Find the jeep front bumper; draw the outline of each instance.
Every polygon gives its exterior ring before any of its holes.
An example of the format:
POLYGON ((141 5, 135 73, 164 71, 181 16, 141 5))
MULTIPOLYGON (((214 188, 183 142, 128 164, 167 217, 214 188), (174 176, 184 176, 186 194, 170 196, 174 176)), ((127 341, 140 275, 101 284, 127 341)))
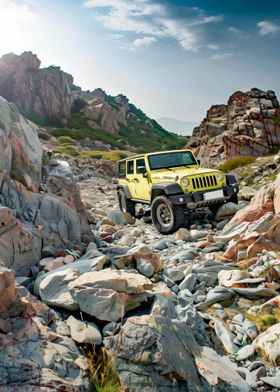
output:
POLYGON ((230 184, 232 185, 227 185, 222 188, 214 189, 207 191, 201 191, 184 194, 173 195, 169 197, 172 203, 178 205, 186 205, 186 207, 192 209, 200 207, 206 207, 211 206, 225 202, 233 196, 238 194, 239 190, 238 184, 230 184), (216 191, 221 191, 219 197, 215 198, 207 199, 207 195, 216 191))

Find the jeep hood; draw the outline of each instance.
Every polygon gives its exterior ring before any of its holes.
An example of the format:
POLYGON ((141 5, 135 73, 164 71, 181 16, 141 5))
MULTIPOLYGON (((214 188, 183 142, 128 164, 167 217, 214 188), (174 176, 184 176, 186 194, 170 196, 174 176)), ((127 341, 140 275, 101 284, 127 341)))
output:
POLYGON ((171 180, 175 181, 184 177, 190 176, 194 176, 213 173, 217 173, 221 171, 218 170, 198 167, 197 166, 191 167, 192 166, 188 167, 180 167, 169 169, 161 169, 153 171, 151 171, 151 178, 156 180, 157 179, 161 179, 165 181, 171 180))

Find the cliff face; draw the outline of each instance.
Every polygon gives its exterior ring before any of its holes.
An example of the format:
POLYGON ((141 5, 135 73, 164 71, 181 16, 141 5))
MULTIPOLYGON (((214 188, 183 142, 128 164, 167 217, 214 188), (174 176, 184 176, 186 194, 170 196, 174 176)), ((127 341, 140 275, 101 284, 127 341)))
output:
POLYGON ((211 107, 207 113, 206 118, 201 122, 200 126, 194 129, 193 134, 187 146, 193 148, 200 159, 205 159, 210 158, 212 162, 218 162, 223 160, 227 160, 240 155, 249 155, 257 157, 269 153, 274 146, 280 146, 280 110, 278 101, 274 92, 270 91, 265 92, 255 88, 245 93, 239 91, 234 93, 229 99, 227 105, 215 105, 211 107))
POLYGON ((80 198, 79 189, 69 168, 54 160, 48 169, 48 177, 45 184, 41 184, 42 162, 42 147, 37 134, 37 126, 24 118, 18 111, 15 105, 0 97, 0 258, 4 265, 15 269, 17 274, 29 274, 30 267, 36 264, 42 255, 56 255, 57 251, 66 248, 71 248, 80 244, 84 234, 90 234, 84 208, 80 198))
POLYGON ((59 119, 63 123, 70 113, 76 94, 72 91, 75 89, 72 76, 62 71, 58 67, 40 68, 41 63, 37 56, 29 52, 25 52, 21 55, 8 54, 0 58, 0 95, 10 101, 14 102, 22 114, 34 120, 51 124, 59 119))

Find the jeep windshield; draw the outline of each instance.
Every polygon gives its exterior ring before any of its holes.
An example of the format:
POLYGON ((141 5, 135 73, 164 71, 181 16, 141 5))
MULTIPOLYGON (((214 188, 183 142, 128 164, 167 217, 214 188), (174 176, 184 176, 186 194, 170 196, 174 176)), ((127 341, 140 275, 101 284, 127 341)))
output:
POLYGON ((197 165, 197 163, 193 155, 190 151, 181 151, 179 152, 174 152, 158 154, 148 156, 149 163, 151 171, 152 170, 165 169, 186 166, 197 165))

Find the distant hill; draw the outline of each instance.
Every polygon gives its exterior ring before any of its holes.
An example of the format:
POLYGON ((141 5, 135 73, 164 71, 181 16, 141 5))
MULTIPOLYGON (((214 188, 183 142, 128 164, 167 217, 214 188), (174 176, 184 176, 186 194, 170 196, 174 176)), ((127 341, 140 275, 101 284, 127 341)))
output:
POLYGON ((25 52, 18 56, 11 53, 0 58, 0 95, 10 101, 15 103, 19 110, 24 116, 43 127, 48 127, 47 132, 57 137, 67 136, 77 141, 82 141, 86 147, 93 147, 94 142, 98 142, 98 148, 133 150, 138 152, 181 148, 185 146, 186 139, 166 130, 154 120, 145 115, 141 110, 136 107, 122 94, 114 97, 106 94, 102 89, 98 88, 93 91, 82 91, 80 87, 74 85, 72 75, 66 73, 57 66, 52 66, 45 68, 40 68, 41 63, 37 56, 31 52, 25 52))
POLYGON ((193 129, 199 125, 199 123, 198 122, 190 121, 184 121, 172 118, 164 117, 162 117, 157 119, 157 120, 163 127, 169 131, 174 132, 180 135, 189 136, 191 136, 193 129))

